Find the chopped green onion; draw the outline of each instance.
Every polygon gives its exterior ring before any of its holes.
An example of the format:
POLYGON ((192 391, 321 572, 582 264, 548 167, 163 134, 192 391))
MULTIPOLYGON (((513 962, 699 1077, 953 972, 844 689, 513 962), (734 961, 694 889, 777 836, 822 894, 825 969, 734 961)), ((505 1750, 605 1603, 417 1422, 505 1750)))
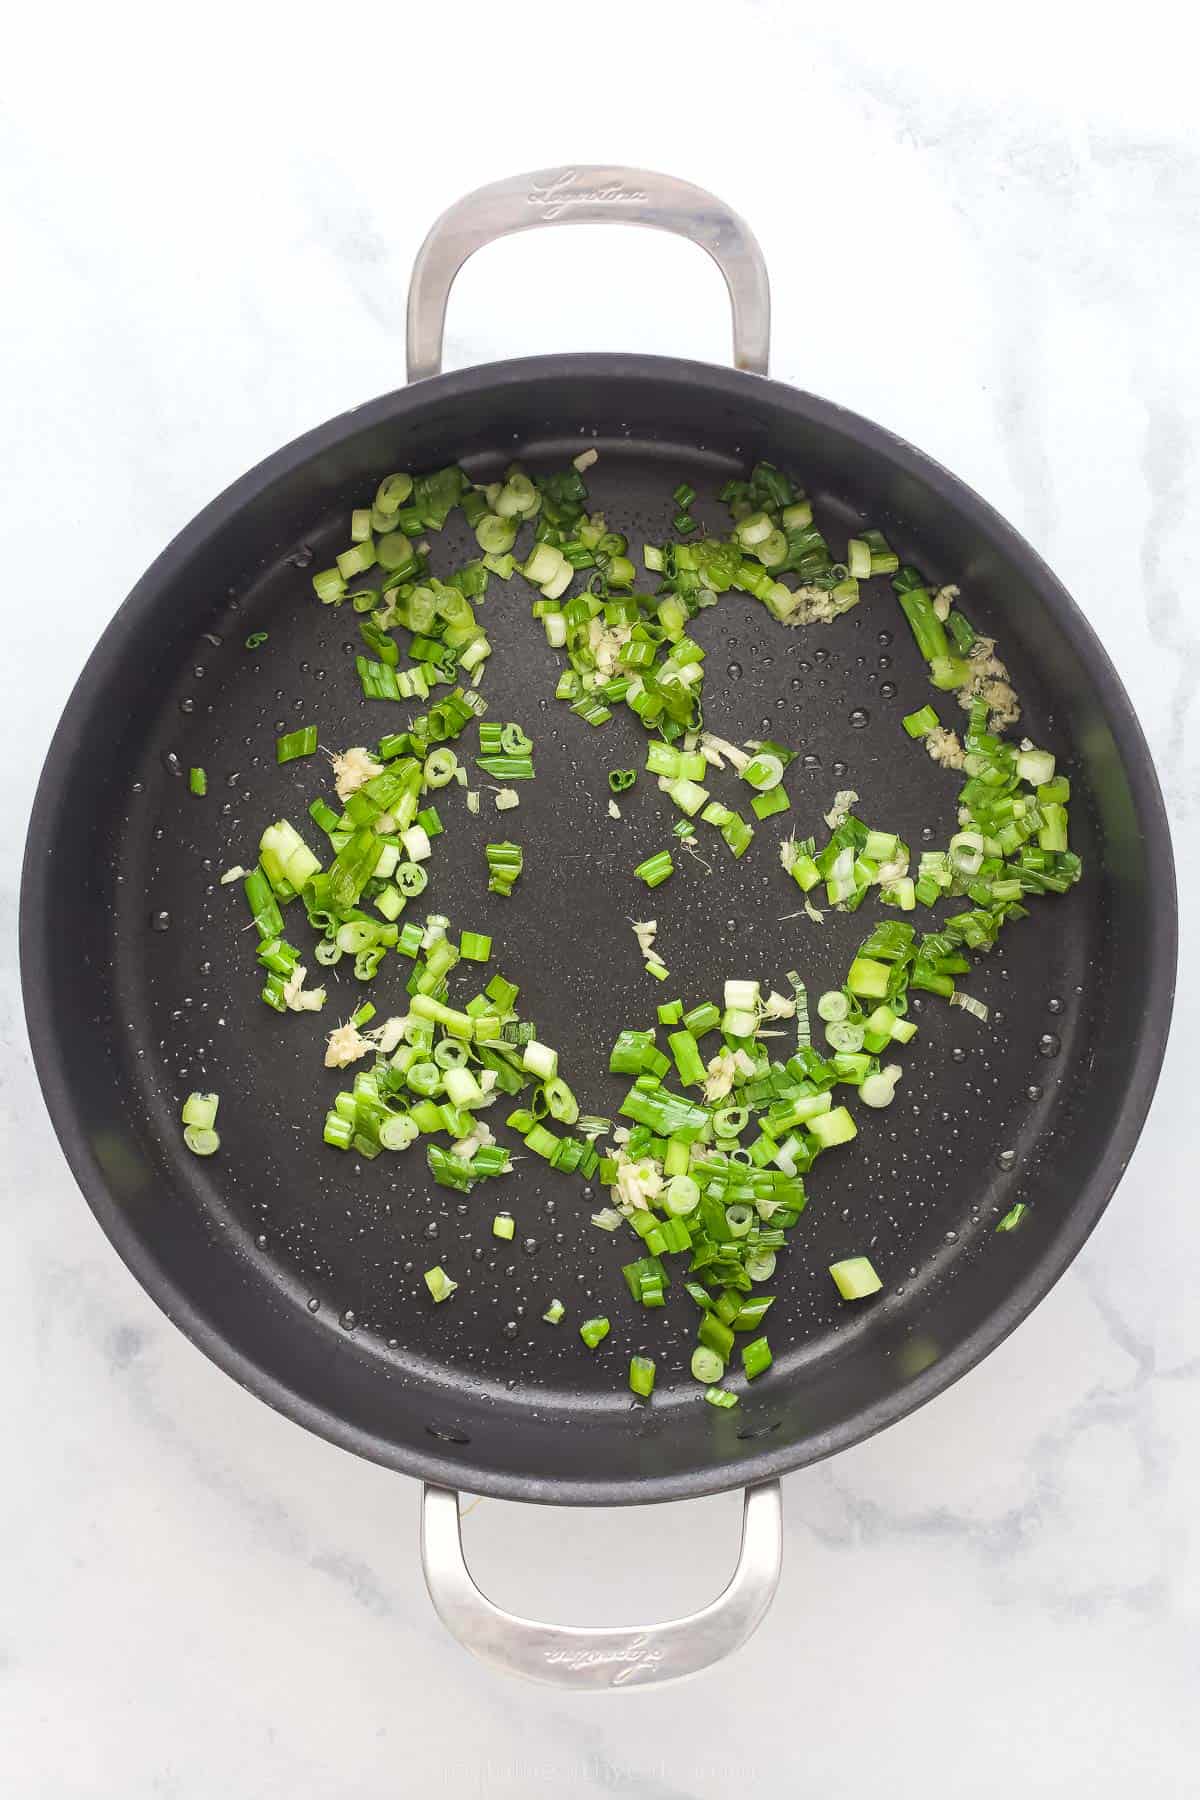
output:
POLYGON ((995 1231, 1006 1233, 1016 1229, 1028 1210, 1027 1203, 1017 1201, 999 1221, 995 1227, 995 1231))
POLYGON ((758 791, 765 792, 777 787, 783 778, 784 766, 782 759, 774 754, 760 752, 741 770, 741 778, 758 791))
POLYGON ((612 769, 608 775, 608 784, 613 793, 618 793, 626 791, 634 785, 637 779, 637 769, 612 769))
POLYGON ((492 1235, 499 1239, 510 1240, 514 1237, 515 1229, 515 1220, 511 1214, 501 1213, 494 1216, 492 1222, 492 1235))
POLYGON ((931 705, 926 704, 916 711, 905 716, 902 720, 903 729, 912 739, 920 738, 939 728, 940 722, 937 714, 931 705))
POLYGON ((706 1391, 704 1397, 708 1403, 717 1407, 726 1409, 735 1407, 740 1403, 737 1394, 715 1386, 710 1386, 706 1391))
POLYGON ((189 1125, 185 1129, 183 1134, 185 1144, 191 1153, 203 1157, 214 1154, 220 1146, 220 1139, 217 1131, 189 1125))
POLYGON ((249 635, 244 642, 244 648, 249 651, 255 651, 264 643, 268 641, 269 634, 265 631, 257 631, 249 635))
POLYGON ((692 1375, 696 1380, 706 1384, 712 1384, 720 1381, 725 1371, 725 1362, 717 1352, 700 1343, 692 1353, 690 1366, 692 1375))
POLYGON ((508 897, 523 868, 523 854, 520 846, 507 841, 499 844, 487 844, 485 851, 489 874, 489 891, 508 897))
POLYGON ((190 794, 201 798, 207 794, 207 776, 204 767, 192 767, 189 771, 188 783, 190 794))
POLYGON ((757 818, 761 821, 780 812, 790 809, 790 802, 783 786, 778 786, 765 793, 757 795, 751 799, 751 808, 757 818))
POLYGON ((887 1068, 867 1076, 863 1081, 859 1090, 860 1098, 864 1104, 874 1108, 884 1108, 890 1105, 894 1097, 896 1084, 902 1072, 897 1065, 892 1065, 887 1068))
POLYGON ((846 1300, 855 1300, 867 1297, 881 1290, 883 1284, 868 1258, 860 1256, 846 1259, 829 1266, 829 1271, 842 1298, 846 1300))
POLYGON ((210 1131, 214 1126, 219 1104, 219 1097, 214 1093, 193 1092, 189 1095, 182 1108, 181 1119, 184 1126, 210 1131))
POLYGON ((748 1379, 753 1379, 767 1370, 772 1365, 773 1357, 766 1337, 759 1337, 742 1346, 741 1354, 744 1371, 748 1379))
POLYGON ((423 1273, 423 1279, 435 1303, 442 1303, 456 1290, 458 1283, 451 1279, 440 1265, 436 1265, 423 1273))
POLYGON ((317 748, 317 728, 311 725, 276 738, 276 764, 282 764, 314 754, 317 748))
POLYGON ((648 858, 635 868, 634 875, 645 883, 647 887, 653 889, 665 882, 674 871, 674 865, 669 850, 663 850, 648 858))
POLYGON ((561 1300, 554 1298, 542 1315, 543 1321, 556 1325, 560 1323, 565 1314, 566 1309, 561 1300))
POLYGON ((585 1321, 580 1325, 579 1334, 583 1342, 590 1348, 595 1348, 608 1335, 611 1328, 609 1320, 605 1317, 599 1316, 585 1321))
POLYGON ((851 1141, 857 1134, 857 1129, 852 1116, 845 1107, 837 1107, 806 1121, 806 1128, 824 1150, 851 1141))
POLYGON ((486 962, 490 958, 492 946, 492 938, 487 935, 465 930, 460 937, 460 953, 464 959, 479 962, 486 962))
POLYGON ((630 1389, 642 1398, 649 1398, 654 1388, 656 1365, 653 1359, 639 1355, 635 1355, 630 1358, 628 1379, 630 1389))

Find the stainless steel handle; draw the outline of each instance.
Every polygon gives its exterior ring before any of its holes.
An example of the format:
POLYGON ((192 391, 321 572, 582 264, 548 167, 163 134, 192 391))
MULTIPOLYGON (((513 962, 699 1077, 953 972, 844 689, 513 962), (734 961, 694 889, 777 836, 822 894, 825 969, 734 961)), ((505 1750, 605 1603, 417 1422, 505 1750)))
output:
POLYGON ((486 1597, 471 1578, 462 1548, 458 1492, 426 1484, 422 1502, 422 1562, 430 1597, 442 1622, 466 1649, 503 1671, 574 1691, 657 1684, 692 1674, 725 1658, 747 1640, 764 1617, 778 1585, 782 1553, 781 1485, 774 1480, 745 1489, 741 1543, 737 1565, 727 1587, 711 1604, 692 1615, 660 1623, 619 1627, 581 1627, 539 1622, 508 1613, 486 1597))
POLYGON ((441 371, 446 304, 454 280, 467 258, 486 244, 515 232, 555 224, 604 222, 642 225, 689 238, 707 252, 720 269, 729 292, 733 317, 733 359, 736 367, 765 375, 768 367, 770 316, 769 282, 761 249, 745 222, 726 205, 701 188, 660 173, 597 164, 528 172, 482 187, 451 206, 432 226, 415 260, 409 291, 407 318, 407 365, 410 384, 441 371))

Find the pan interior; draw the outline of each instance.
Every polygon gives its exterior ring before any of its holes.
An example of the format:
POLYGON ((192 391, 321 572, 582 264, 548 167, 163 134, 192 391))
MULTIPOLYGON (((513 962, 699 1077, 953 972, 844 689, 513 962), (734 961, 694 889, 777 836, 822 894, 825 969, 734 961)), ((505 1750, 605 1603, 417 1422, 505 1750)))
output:
MULTIPOLYGON (((297 1415, 371 1455, 496 1491, 580 1500, 724 1486, 760 1448, 795 1463, 820 1453, 848 1416, 885 1407, 1007 1305, 1053 1245, 1102 1150, 1104 1107, 1117 1101, 1131 947, 1120 928, 1144 902, 1146 880, 1126 777, 1099 696, 1063 635, 978 523, 962 519, 881 454, 800 419, 729 416, 664 376, 657 399, 614 379, 603 402, 536 382, 450 423, 414 405, 343 432, 222 520, 159 577, 160 609, 118 659, 100 657, 77 729, 103 730, 104 751, 63 794, 51 844, 53 908, 84 953, 51 982, 73 1099, 108 1192, 97 1208, 141 1272, 202 1339, 220 1336, 235 1372, 297 1415), (410 710, 359 697, 354 616, 316 603, 309 578, 347 541, 347 513, 386 471, 461 455, 476 478, 491 478, 514 455, 533 470, 560 466, 582 443, 562 420, 585 420, 601 455, 588 477, 593 504, 638 547, 670 531, 672 488, 688 480, 705 525, 727 529, 715 490, 766 453, 804 483, 835 553, 855 527, 874 524, 935 582, 957 581, 976 627, 997 637, 1023 701, 1023 729, 1073 777, 1072 842, 1086 858, 1086 880, 1068 897, 1036 903, 965 985, 994 1010, 987 1025, 934 999, 913 1003, 920 1029, 890 1111, 857 1110, 858 1141, 820 1159, 808 1181, 809 1206, 779 1262, 769 1334, 776 1362, 731 1415, 704 1406, 687 1372, 696 1315, 678 1280, 660 1312, 630 1302, 620 1272, 636 1241, 590 1225, 606 1196, 526 1155, 511 1177, 463 1197, 432 1185, 421 1152, 362 1161, 321 1145, 322 1114, 347 1076, 322 1069, 323 1034, 369 996, 382 1016, 405 1009, 403 960, 390 957, 370 988, 330 969, 325 1014, 279 1017, 264 1005, 240 887, 219 884, 221 870, 253 861, 263 825, 287 816, 323 851, 305 813, 323 772, 317 761, 275 766, 275 735, 312 722, 329 750, 373 741, 410 710), (201 1163, 182 1148, 178 1107, 193 1087, 221 1093, 221 1154, 201 1163), (887 1284, 875 1305, 840 1303, 826 1265, 867 1252, 887 1284), (652 1405, 634 1402, 624 1381, 631 1352, 654 1356, 659 1378, 652 1405), (421 1272, 438 1262, 461 1284, 451 1304, 431 1306, 421 1272), (614 1324, 597 1351, 580 1343, 578 1321, 602 1311, 614 1324), (995 1236, 996 1218, 1019 1198, 1034 1208, 1020 1232, 995 1236), (517 1217, 512 1244, 490 1232, 499 1208, 517 1217), (188 794, 189 766, 207 769, 208 797, 188 794), (568 1311, 557 1329, 540 1317, 555 1296, 568 1311)), ((518 720, 534 736, 537 776, 514 813, 468 815, 460 788, 446 789, 428 890, 408 914, 436 911, 494 938, 493 957, 588 1110, 612 1115, 627 1084, 607 1073, 608 1046, 621 1026, 650 1024, 661 1000, 719 998, 725 977, 750 976, 784 991, 795 968, 815 995, 838 979, 881 908, 810 921, 777 859, 782 836, 817 834, 836 789, 856 789, 860 815, 919 847, 948 840, 957 784, 901 733, 900 718, 932 695, 887 581, 871 581, 857 610, 827 626, 788 631, 746 597, 726 596, 693 627, 707 653, 706 724, 733 740, 769 734, 803 753, 787 776, 793 811, 764 822, 740 864, 702 826, 703 865, 676 854, 677 874, 654 895, 632 877, 635 863, 670 842, 674 811, 645 774, 610 818, 607 769, 642 766, 646 735, 625 709, 594 731, 552 698, 558 668, 519 580, 492 583, 481 614, 495 649, 482 685, 493 718, 518 720), (483 844, 509 835, 523 843, 526 869, 510 902, 487 894, 483 844), (629 920, 657 916, 667 983, 645 974, 629 920)), ((435 574, 476 552, 458 517, 433 541, 435 574)), ((307 950, 312 937, 296 908, 287 935, 307 950)), ((737 805, 732 777, 717 777, 716 791, 737 805)), ((469 964, 451 982, 467 997, 469 964)))

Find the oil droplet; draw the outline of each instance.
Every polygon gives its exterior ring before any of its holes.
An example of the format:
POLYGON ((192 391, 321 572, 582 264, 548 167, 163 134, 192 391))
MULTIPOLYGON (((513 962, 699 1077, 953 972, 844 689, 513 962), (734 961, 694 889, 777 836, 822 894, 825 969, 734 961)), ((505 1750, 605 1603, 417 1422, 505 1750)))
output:
POLYGON ((536 1254, 540 1247, 539 1241, 535 1238, 531 1236, 523 1239, 522 1243, 522 1247, 526 1254, 531 1255, 536 1254))
POLYGON ((1051 1058, 1057 1055, 1061 1048, 1061 1041, 1056 1033, 1045 1033, 1038 1039, 1038 1050, 1043 1057, 1051 1058))
POLYGON ((477 1261, 482 1261, 484 1256, 484 1251, 482 1246, 476 1246, 472 1252, 473 1259, 477 1261))
POLYGON ((812 752, 803 754, 802 759, 802 768, 814 769, 821 767, 821 760, 819 756, 812 752))
POLYGON ((189 697, 185 697, 179 701, 179 710, 185 715, 190 714, 194 711, 195 703, 193 699, 189 697))
POLYGON ((131 786, 131 792, 138 794, 142 793, 144 790, 144 784, 136 780, 131 786))
POLYGON ((844 777, 848 772, 848 765, 841 761, 835 761, 831 766, 831 772, 834 777, 844 777))
POLYGON ((427 1238, 434 1239, 439 1235, 439 1227, 436 1220, 430 1220, 426 1225, 424 1229, 424 1234, 427 1238))
POLYGON ((315 1297, 311 1297, 307 1302, 307 1310, 314 1314, 318 1312, 320 1307, 320 1301, 315 1297))
POLYGON ((178 778, 182 778, 182 769, 177 754, 172 751, 167 751, 164 756, 163 760, 168 773, 178 778))
POLYGON ((743 672, 741 665, 733 661, 728 667, 727 674, 732 679, 740 679, 743 672))
POLYGON ((503 1328, 503 1334, 510 1339, 517 1337, 519 1330, 519 1323, 514 1319, 505 1322, 503 1328))
POLYGON ((1042 1097, 1043 1091, 1042 1086, 1032 1083, 1026 1087, 1026 1096, 1031 1101, 1037 1101, 1042 1097))
POLYGON ((203 679, 206 673, 205 666, 197 664, 193 668, 193 676, 197 679, 203 679))
POLYGON ((302 544, 290 559, 293 566, 303 569, 309 567, 314 559, 314 553, 310 547, 302 544))
POLYGON ((879 668, 885 670, 891 667, 892 659, 886 655, 881 655, 877 660, 879 668))
POLYGON ((151 928, 159 932, 164 932, 170 928, 172 918, 167 910, 161 910, 153 913, 150 920, 151 928))
POLYGON ((165 836, 165 828, 158 826, 154 828, 152 835, 155 841, 162 841, 165 836))
POLYGON ((1062 1000, 1053 996, 1048 1001, 1047 1005, 1049 1013, 1056 1014, 1061 1014, 1064 1009, 1064 1004, 1062 1000))
POLYGON ((869 714, 865 709, 857 708, 850 713, 848 722, 852 728, 861 729, 869 725, 869 714))
POLYGON ((954 1046, 951 1051, 951 1057, 954 1062, 961 1063, 966 1060, 966 1050, 960 1046, 954 1046))
POLYGON ((893 640, 893 636, 891 632, 886 630, 882 630, 878 633, 877 640, 880 645, 885 647, 891 644, 893 640))
POLYGON ((996 1159, 998 1167, 1003 1171, 1009 1171, 1014 1167, 1017 1159, 1016 1152, 1010 1149, 1000 1151, 996 1159))
POLYGON ((895 683, 890 681, 886 681, 880 684, 879 691, 881 697, 888 698, 894 697, 897 691, 895 683))
POLYGON ((789 686, 794 690, 799 690, 802 686, 802 682, 800 676, 793 676, 790 680, 789 686))
POLYGON ((935 835, 934 828, 928 825, 921 828, 920 836, 922 840, 927 842, 932 840, 935 835))
POLYGON ((818 663, 823 663, 827 661, 829 656, 828 650, 824 648, 816 648, 813 653, 814 661, 818 663))
POLYGON ((261 1249, 266 1249, 268 1245, 268 1238, 266 1234, 258 1234, 255 1240, 256 1246, 261 1249))
POLYGON ((204 961, 199 966, 199 972, 203 977, 212 973, 212 965, 210 961, 204 961))
POLYGON ((945 1234, 945 1241, 948 1243, 953 1243, 957 1241, 958 1234, 954 1231, 947 1231, 945 1234))
POLYGON ((341 1316, 339 1322, 343 1328, 348 1331, 354 1330, 358 1322, 356 1315, 352 1310, 347 1309, 341 1316))

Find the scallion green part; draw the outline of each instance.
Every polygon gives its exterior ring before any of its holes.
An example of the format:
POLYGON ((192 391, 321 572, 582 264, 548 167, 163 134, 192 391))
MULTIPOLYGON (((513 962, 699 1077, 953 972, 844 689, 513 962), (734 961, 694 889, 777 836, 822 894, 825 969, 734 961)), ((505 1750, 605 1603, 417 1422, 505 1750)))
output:
POLYGON ((635 868, 634 873, 637 878, 643 881, 648 888, 656 888, 666 881, 674 871, 674 865, 669 850, 663 850, 648 858, 635 868))
POLYGON ((204 797, 207 793, 207 775, 204 767, 192 767, 189 771, 188 781, 189 791, 193 796, 204 797))
POLYGON ((1007 1233, 1015 1230, 1029 1210, 1027 1203, 1017 1202, 1010 1208, 998 1222, 995 1228, 997 1232, 1007 1233))
POLYGON ((869 1296, 881 1290, 883 1284, 869 1259, 864 1256, 855 1256, 830 1265, 829 1271, 842 1298, 846 1300, 858 1300, 869 1296))
POLYGON ((630 1359, 628 1379, 630 1390, 641 1398, 649 1398, 653 1391, 655 1380, 656 1365, 654 1360, 646 1356, 634 1354, 630 1359))
POLYGON ((317 728, 309 725, 276 738, 276 764, 284 764, 297 759, 313 755, 317 749, 317 728))
POLYGON ((583 1342, 590 1348, 594 1348, 609 1334, 611 1327, 609 1319, 603 1316, 598 1316, 584 1321, 579 1327, 579 1334, 583 1342))
POLYGON ((451 1279, 440 1265, 436 1265, 423 1273, 423 1279, 434 1302, 440 1303, 448 1299, 458 1286, 457 1282, 451 1279))

